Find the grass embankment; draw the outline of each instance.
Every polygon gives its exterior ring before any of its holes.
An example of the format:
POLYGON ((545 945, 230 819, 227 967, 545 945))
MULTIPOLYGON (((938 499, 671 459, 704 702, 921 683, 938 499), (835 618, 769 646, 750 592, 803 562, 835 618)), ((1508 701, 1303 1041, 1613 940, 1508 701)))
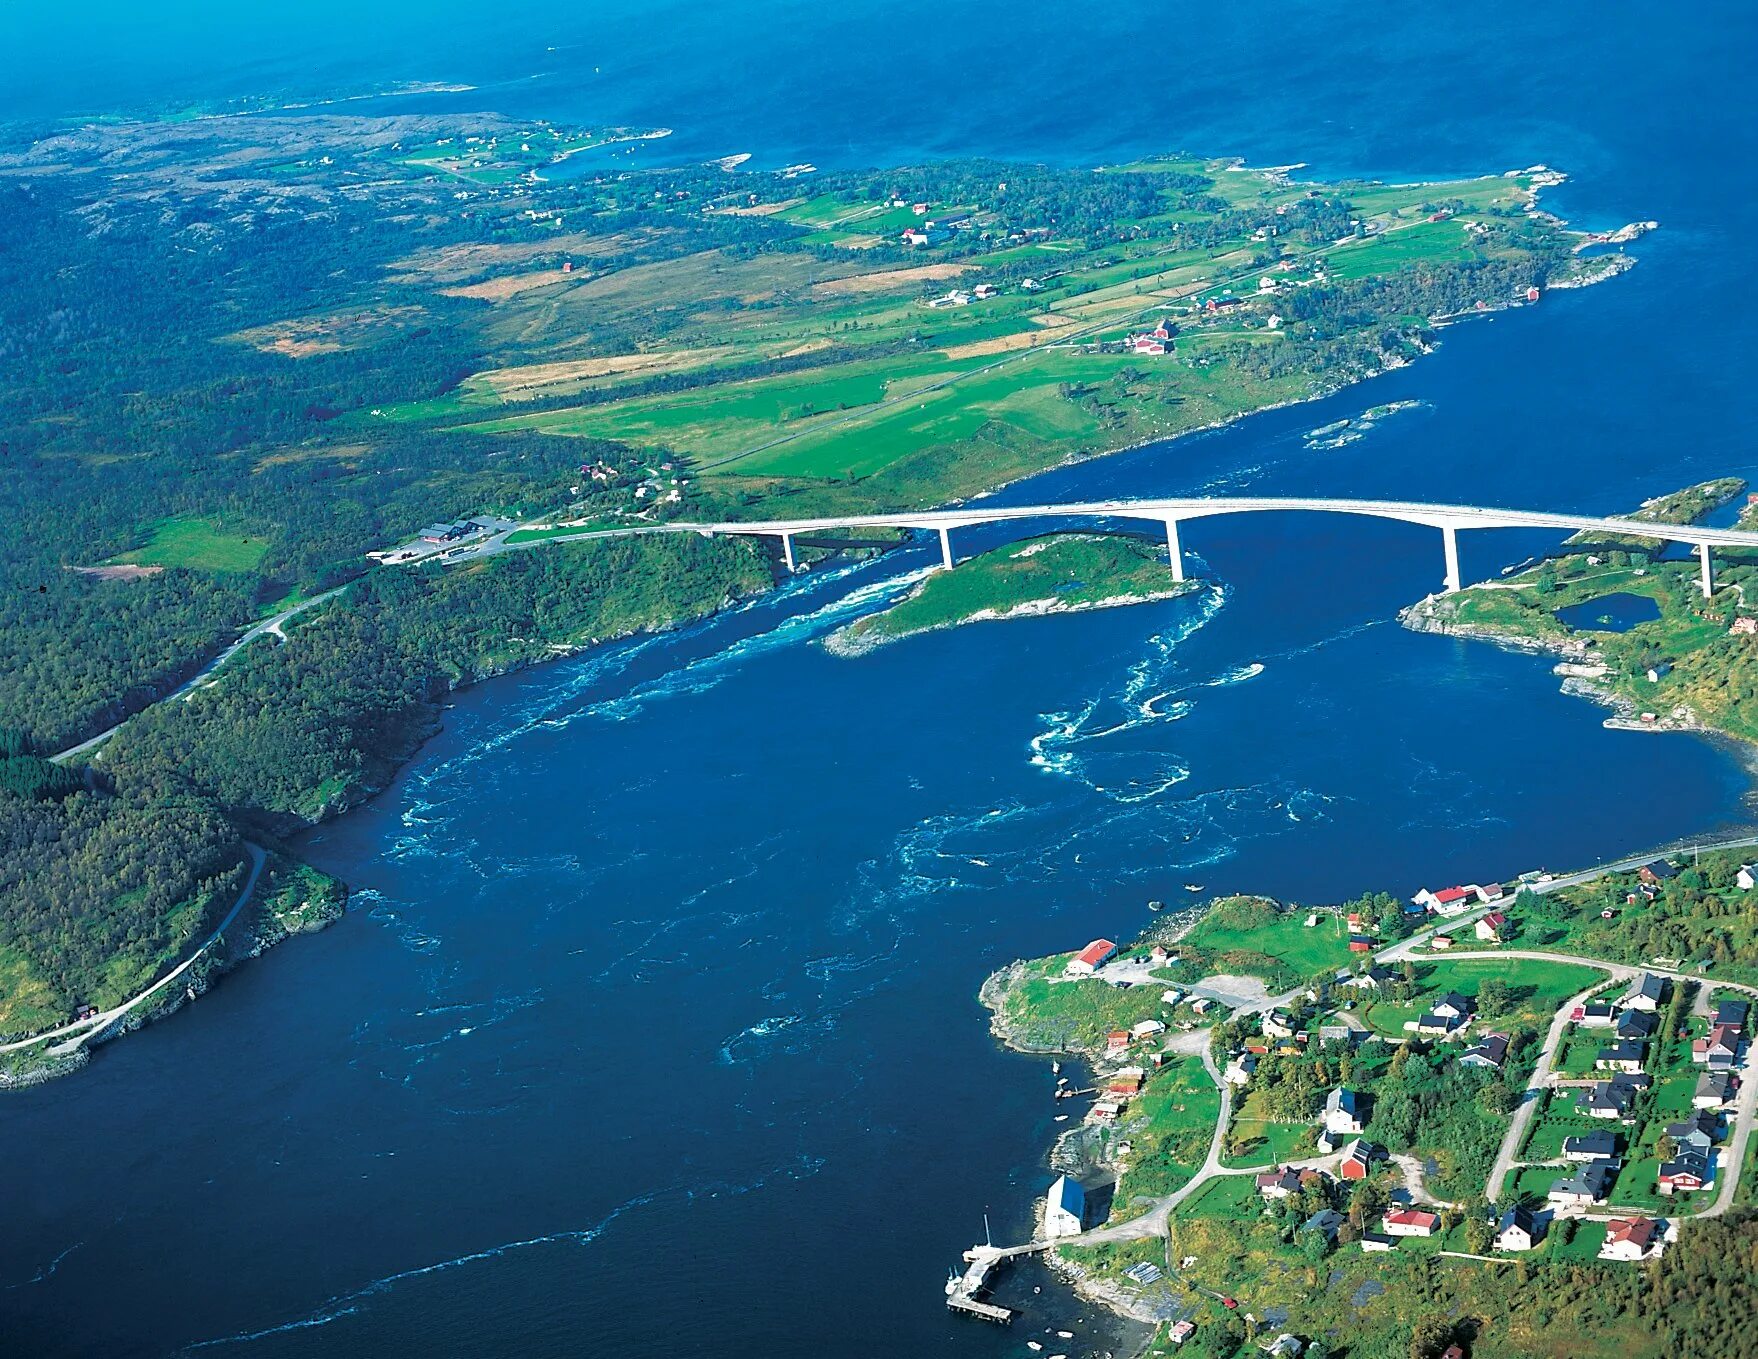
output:
POLYGON ((852 622, 834 634, 828 645, 839 654, 854 654, 913 635, 975 621, 1056 613, 1166 599, 1199 587, 1193 582, 1174 582, 1163 551, 1132 537, 1081 533, 1050 535, 993 549, 923 581, 907 597, 885 611, 852 622))
POLYGON ((1273 992, 1288 989, 1328 969, 1343 969, 1355 958, 1348 950, 1348 931, 1340 917, 1330 912, 1318 913, 1314 925, 1304 923, 1313 913, 1300 908, 1286 907, 1266 897, 1234 896, 1216 901, 1192 929, 1178 941, 1179 960, 1174 975, 1188 981, 1209 974, 1259 976, 1273 992))
MULTIPOLYGON (((1633 537, 1606 548, 1603 537, 1576 552, 1543 562, 1503 581, 1481 584, 1452 595, 1435 596, 1405 611, 1405 625, 1421 630, 1455 633, 1559 652, 1576 664, 1576 683, 1615 706, 1620 724, 1659 729, 1704 729, 1758 743, 1758 636, 1736 631, 1737 619, 1758 615, 1758 599, 1748 609, 1747 594, 1758 589, 1758 553, 1734 549, 1714 553, 1715 592, 1703 598, 1697 561, 1662 561, 1633 537), (1570 625, 1557 612, 1619 594, 1652 599, 1660 616, 1617 631, 1570 625)), ((1691 488, 1665 499, 1668 515, 1701 514, 1737 493, 1742 484, 1731 479, 1691 488)))

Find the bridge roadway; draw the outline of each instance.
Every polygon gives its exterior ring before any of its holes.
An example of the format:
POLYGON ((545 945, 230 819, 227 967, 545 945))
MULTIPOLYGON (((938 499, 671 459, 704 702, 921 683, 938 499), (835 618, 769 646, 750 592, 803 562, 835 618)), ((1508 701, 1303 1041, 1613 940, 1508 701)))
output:
POLYGON ((1704 596, 1714 593, 1709 549, 1713 546, 1758 549, 1758 531, 1658 523, 1632 519, 1407 501, 1281 497, 1126 499, 1062 504, 1010 506, 973 504, 952 509, 790 520, 671 524, 663 527, 674 531, 779 537, 790 569, 794 564, 794 537, 839 529, 902 528, 938 532, 945 566, 954 565, 950 534, 953 529, 1024 519, 1126 518, 1164 524, 1174 580, 1185 579, 1178 528, 1181 522, 1226 514, 1299 511, 1387 518, 1442 530, 1448 592, 1461 588, 1456 535, 1461 530, 1532 528, 1622 534, 1687 544, 1697 549, 1702 559, 1701 577, 1704 596))

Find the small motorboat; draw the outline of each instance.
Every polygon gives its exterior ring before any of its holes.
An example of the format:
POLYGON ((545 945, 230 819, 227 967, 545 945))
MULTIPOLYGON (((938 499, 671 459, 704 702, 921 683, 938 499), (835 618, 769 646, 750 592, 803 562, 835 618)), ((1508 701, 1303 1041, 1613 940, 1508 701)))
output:
POLYGON ((1187 883, 1184 884, 1184 890, 1193 893, 1199 893, 1205 890, 1203 884, 1187 883))

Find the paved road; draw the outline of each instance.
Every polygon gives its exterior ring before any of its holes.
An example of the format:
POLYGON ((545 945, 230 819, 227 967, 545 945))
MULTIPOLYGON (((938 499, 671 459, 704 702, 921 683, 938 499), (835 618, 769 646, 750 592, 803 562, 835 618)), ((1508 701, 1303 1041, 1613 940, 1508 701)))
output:
MULTIPOLYGON (((1728 1144, 1718 1152, 1717 1196, 1710 1207, 1698 1213, 1673 1215, 1678 1218, 1718 1216, 1731 1207, 1745 1163, 1746 1152, 1758 1114, 1758 1081, 1753 1072, 1752 1044, 1748 1046, 1739 1099, 1734 1112, 1734 1128, 1728 1144)), ((1573 1006, 1604 985, 1603 981, 1565 1003, 1551 1024, 1539 1065, 1535 1069, 1522 1104, 1505 1138, 1486 1186, 1488 1198, 1495 1200, 1548 1078, 1550 1062, 1568 1025, 1568 1015, 1573 1006)), ((1629 981, 1645 972, 1683 982, 1738 991, 1758 1000, 1758 987, 1660 967, 1618 964, 1579 955, 1531 950, 1495 950, 1448 954, 1449 959, 1517 958, 1571 963, 1601 970, 1613 981, 1629 981)))
MULTIPOLYGON (((1501 1145, 1488 1182, 1488 1198, 1495 1200, 1534 1114, 1574 1006, 1610 981, 1627 981, 1644 972, 1702 983, 1703 977, 1656 967, 1639 967, 1576 955, 1499 948, 1446 953, 1446 960, 1513 958, 1574 963, 1604 972, 1607 977, 1563 1005, 1551 1024, 1525 1096, 1501 1145)), ((1221 1164, 1221 1153, 1231 1113, 1233 1091, 1215 1066, 1206 1027, 1181 1036, 1168 1045, 1168 1051, 1200 1052, 1206 1071, 1221 1092, 1221 1107, 1207 1157, 1192 1179, 1177 1191, 1157 1201, 1146 1213, 1114 1226, 1101 1226, 1067 1239, 1085 1244, 1165 1236, 1172 1211, 1218 1176, 1255 1174, 1268 1167, 1231 1168, 1221 1164)), ((1730 1207, 1758 1112, 1758 1077, 1743 1080, 1734 1135, 1724 1153, 1722 1176, 1714 1206, 1695 1216, 1714 1216, 1730 1207)), ((1552 878, 1529 889, 1541 895, 1584 884, 1612 873, 1631 870, 1658 857, 1652 851, 1552 878)), ((1434 934, 1467 926, 1493 908, 1484 905, 1426 928, 1373 955, 1381 962, 1408 958, 1434 934)), ((1429 1195, 1414 1158, 1394 1156, 1414 1197, 1439 1207, 1454 1206, 1429 1195)), ((1256 1012, 1291 1003, 1304 987, 1248 1003, 1239 1012, 1256 1012)), ((1342 1153, 1287 1162, 1296 1169, 1329 1168, 1339 1161, 1342 1153)), ((1758 834, 1697 846, 1713 850, 1758 846, 1758 834)), ((1758 987, 1713 980, 1709 984, 1740 990, 1758 999, 1758 987)))
POLYGON ((104 1032, 152 996, 181 976, 215 944, 235 920, 251 897, 266 861, 265 851, 253 844, 246 843, 251 865, 247 878, 234 905, 219 925, 193 953, 168 974, 117 1006, 83 1020, 77 1020, 28 1038, 0 1044, 0 1052, 12 1051, 47 1042, 53 1045, 47 1050, 51 1056, 65 1055, 104 1032))
MULTIPOLYGON (((249 627, 192 677, 156 703, 178 699, 187 700, 195 691, 209 682, 217 672, 254 639, 270 633, 285 643, 284 625, 294 617, 342 593, 347 587, 341 586, 301 601, 249 627)), ((54 763, 63 763, 81 756, 107 741, 131 719, 132 715, 122 719, 99 733, 50 757, 54 763)))
POLYGON ((1569 1016, 1575 1006, 1583 1003, 1605 983, 1603 979, 1566 1001, 1554 1017, 1548 1029, 1526 1089, 1508 1127, 1486 1180, 1485 1196, 1492 1204, 1500 1199, 1505 1181, 1537 1110, 1542 1102, 1553 1064, 1570 1026, 1569 1016))

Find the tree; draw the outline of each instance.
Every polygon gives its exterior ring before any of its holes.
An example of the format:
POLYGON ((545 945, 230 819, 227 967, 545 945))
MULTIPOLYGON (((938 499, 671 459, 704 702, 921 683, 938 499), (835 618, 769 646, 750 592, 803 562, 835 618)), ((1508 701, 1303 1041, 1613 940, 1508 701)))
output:
POLYGON ((1510 987, 1499 977, 1489 977, 1481 983, 1477 999, 1478 1006, 1483 1013, 1489 1015, 1500 1015, 1509 1013, 1514 1007, 1514 998, 1510 987))

